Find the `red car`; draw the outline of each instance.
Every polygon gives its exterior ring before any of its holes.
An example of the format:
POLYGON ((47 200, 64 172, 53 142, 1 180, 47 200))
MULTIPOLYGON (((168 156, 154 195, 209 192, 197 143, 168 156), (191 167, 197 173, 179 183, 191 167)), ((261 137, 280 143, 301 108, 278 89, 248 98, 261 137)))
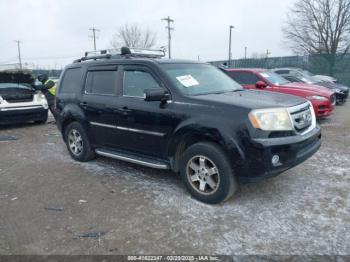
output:
POLYGON ((289 82, 289 81, 277 74, 266 69, 225 69, 225 73, 241 85, 246 89, 256 89, 277 92, 299 96, 308 99, 312 104, 317 118, 321 118, 329 116, 332 112, 336 103, 334 92, 324 87, 302 83, 289 82))

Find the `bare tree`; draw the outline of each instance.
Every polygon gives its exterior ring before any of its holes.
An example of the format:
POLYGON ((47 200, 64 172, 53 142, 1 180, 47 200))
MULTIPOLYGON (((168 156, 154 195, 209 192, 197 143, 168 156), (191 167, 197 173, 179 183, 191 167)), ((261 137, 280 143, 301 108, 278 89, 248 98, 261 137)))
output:
POLYGON ((343 55, 349 52, 350 44, 350 0, 298 0, 291 9, 287 19, 286 25, 283 29, 287 45, 297 54, 320 54, 325 57, 329 65, 329 73, 333 76, 337 55, 343 55))
POLYGON ((130 24, 125 24, 118 28, 118 29, 111 42, 111 46, 114 48, 118 48, 122 46, 134 47, 139 48, 150 48, 154 46, 156 42, 156 34, 148 29, 144 30, 142 29, 136 24, 128 25, 130 24))

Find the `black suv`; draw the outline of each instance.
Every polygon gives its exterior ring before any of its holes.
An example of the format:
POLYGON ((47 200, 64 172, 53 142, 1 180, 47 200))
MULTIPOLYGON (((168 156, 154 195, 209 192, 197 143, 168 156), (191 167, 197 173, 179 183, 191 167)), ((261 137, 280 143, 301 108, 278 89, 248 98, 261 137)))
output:
POLYGON ((311 156, 319 149, 321 134, 311 104, 300 97, 274 93, 246 90, 218 69, 208 64, 190 61, 160 59, 153 53, 146 55, 144 51, 139 52, 125 48, 118 54, 112 54, 105 51, 100 55, 90 56, 89 54, 66 67, 62 74, 57 96, 58 126, 71 156, 78 161, 87 161, 94 158, 95 154, 160 169, 169 169, 180 174, 188 190, 195 198, 208 203, 219 203, 233 195, 237 188, 238 182, 247 182, 256 181, 276 175, 302 162, 311 156))

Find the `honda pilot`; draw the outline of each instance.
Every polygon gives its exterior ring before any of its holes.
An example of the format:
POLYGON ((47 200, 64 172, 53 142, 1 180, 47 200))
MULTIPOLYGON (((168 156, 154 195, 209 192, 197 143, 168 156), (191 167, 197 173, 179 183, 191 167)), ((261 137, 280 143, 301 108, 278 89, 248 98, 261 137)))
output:
POLYGON ((192 196, 201 201, 212 204, 221 202, 231 197, 237 189, 239 183, 259 181, 279 174, 301 163, 310 157, 319 149, 321 142, 321 130, 317 124, 312 104, 303 98, 283 94, 244 89, 224 73, 209 64, 184 60, 172 60, 162 59, 156 51, 122 48, 121 52, 103 50, 98 54, 89 54, 66 67, 61 77, 57 95, 58 126, 72 158, 79 161, 88 161, 98 155, 159 169, 168 169, 180 174, 185 185, 192 196))

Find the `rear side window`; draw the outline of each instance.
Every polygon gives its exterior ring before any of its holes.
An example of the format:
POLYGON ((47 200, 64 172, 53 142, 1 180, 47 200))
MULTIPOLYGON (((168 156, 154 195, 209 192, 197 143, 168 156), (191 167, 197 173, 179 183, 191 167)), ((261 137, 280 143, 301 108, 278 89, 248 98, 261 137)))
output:
POLYGON ((62 81, 60 83, 59 88, 59 92, 62 93, 75 93, 80 92, 82 84, 82 81, 81 68, 70 68, 72 69, 67 69, 64 74, 62 81))
POLYGON ((144 97, 144 90, 147 89, 154 89, 161 88, 157 81, 156 81, 150 73, 140 70, 126 70, 125 72, 124 70, 123 92, 124 97, 125 96, 138 97, 144 97))
POLYGON ((86 87, 85 91, 89 94, 111 95, 115 95, 116 93, 117 77, 117 71, 107 70, 105 71, 89 71, 87 76, 86 87))
POLYGON ((260 81, 259 77, 252 73, 246 72, 233 72, 227 71, 228 75, 234 79, 237 82, 242 85, 255 85, 256 83, 256 82, 260 81))

